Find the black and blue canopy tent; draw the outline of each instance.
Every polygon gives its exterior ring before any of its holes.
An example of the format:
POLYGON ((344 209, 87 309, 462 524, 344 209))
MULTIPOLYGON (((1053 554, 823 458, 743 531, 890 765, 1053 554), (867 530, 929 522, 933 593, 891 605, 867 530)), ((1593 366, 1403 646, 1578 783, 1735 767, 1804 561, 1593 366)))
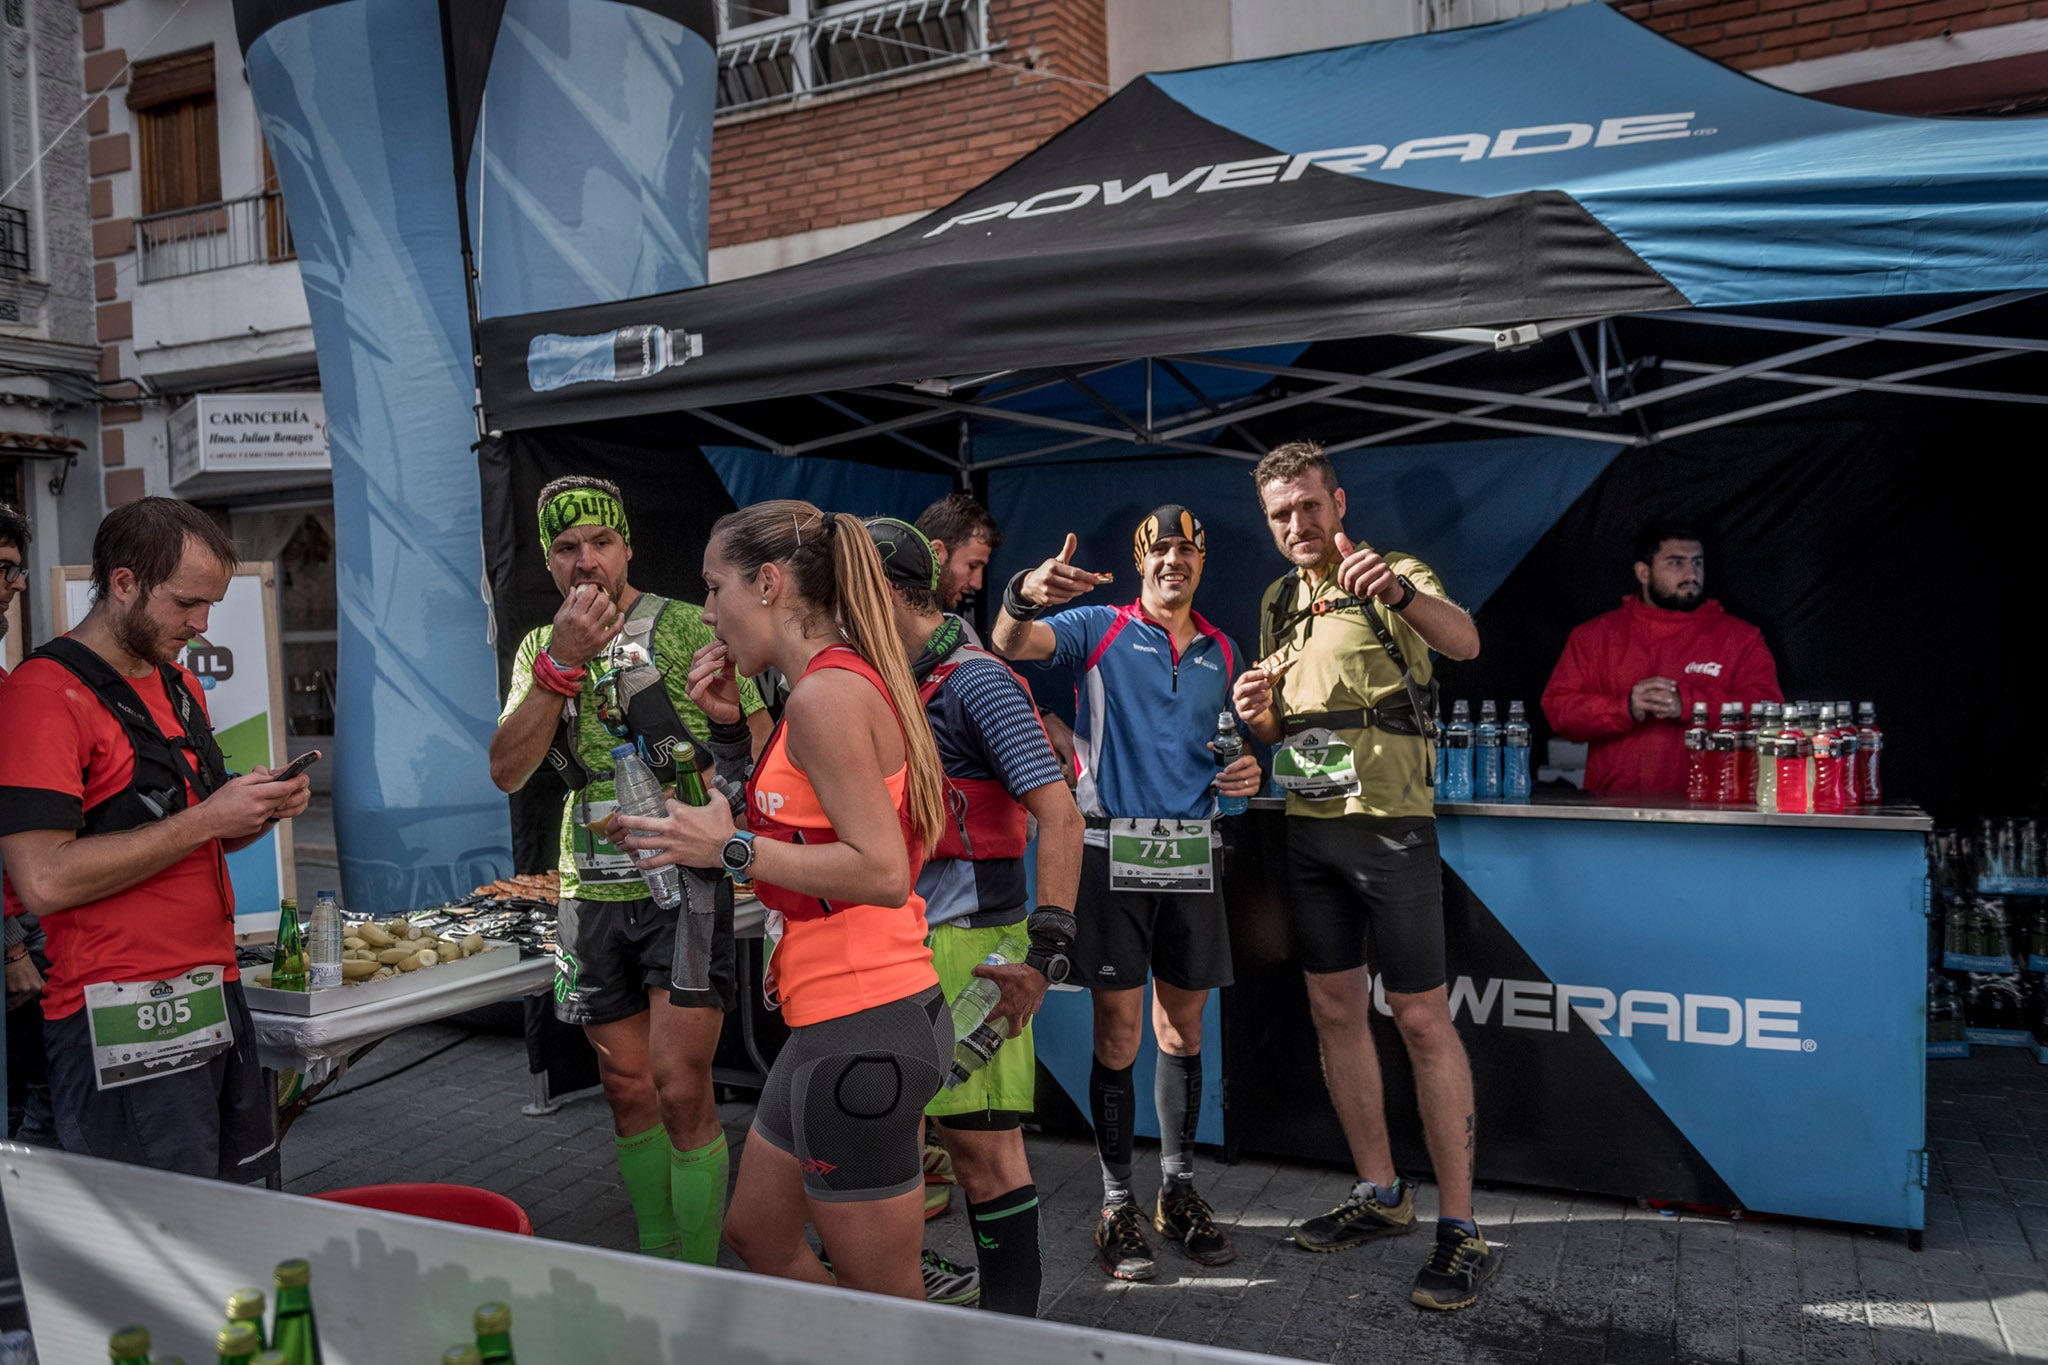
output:
MULTIPOLYGON (((915 514, 904 490, 974 486, 1006 523, 999 574, 1039 557, 1070 528, 1112 569, 1138 513, 1170 494, 1196 504, 1237 571, 1204 584, 1204 611, 1243 637, 1261 584, 1278 572, 1243 473, 1275 441, 1310 433, 1337 453, 1366 533, 1429 557, 1482 617, 1490 652, 1452 694, 1534 696, 1568 625, 1614 603, 1635 521, 1680 511, 1716 524, 1720 596, 1766 622, 1789 678, 1831 695, 1870 679, 1886 709, 1936 712, 1942 681, 1891 676, 1860 624, 1886 602, 1923 621, 1936 599, 1865 552, 1869 538, 1914 545, 1974 581, 2001 578, 1997 528, 2040 490, 2033 455, 1993 470, 1990 452, 2037 451, 2029 409, 2048 400, 2048 125, 2036 120, 1912 119, 1836 107, 1749 80, 1591 4, 1497 25, 1139 79, 1038 150, 914 225, 830 258, 706 288, 480 322, 486 538, 503 639, 515 640, 550 597, 530 530, 531 497, 542 478, 571 467, 613 473, 668 532, 635 566, 691 591, 704 535, 739 467, 753 492, 835 486, 855 509, 915 514), (535 388, 536 338, 604 336, 652 324, 701 339, 701 354, 644 377, 535 388), (1946 510, 1957 475, 2000 483, 1946 510), (1528 597, 1534 616, 1488 621, 1528 597), (1517 589, 1540 569, 1564 581, 1517 589)), ((1977 730, 1952 706, 1943 747, 1967 752, 1977 730)))

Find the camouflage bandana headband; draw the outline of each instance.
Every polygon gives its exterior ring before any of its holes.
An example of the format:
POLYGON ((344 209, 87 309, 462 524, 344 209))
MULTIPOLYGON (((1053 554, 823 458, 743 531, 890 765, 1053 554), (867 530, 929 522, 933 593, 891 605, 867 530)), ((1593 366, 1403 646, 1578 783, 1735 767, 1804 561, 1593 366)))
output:
POLYGON ((631 541, 630 527, 622 504, 603 489, 580 487, 561 492, 541 509, 539 516, 540 534, 544 552, 550 550, 554 540, 564 532, 577 526, 598 525, 610 527, 629 545, 631 541))

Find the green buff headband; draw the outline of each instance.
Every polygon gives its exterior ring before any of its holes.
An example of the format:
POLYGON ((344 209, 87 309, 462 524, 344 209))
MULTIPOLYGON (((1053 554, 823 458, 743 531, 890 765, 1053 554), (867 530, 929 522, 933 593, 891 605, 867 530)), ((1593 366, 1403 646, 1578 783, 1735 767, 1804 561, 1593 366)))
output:
POLYGON ((631 535, 625 511, 619 500, 602 490, 594 488, 575 488, 557 495, 542 507, 539 514, 540 533, 544 551, 551 548, 554 540, 567 530, 586 525, 603 525, 616 531, 630 545, 631 535))

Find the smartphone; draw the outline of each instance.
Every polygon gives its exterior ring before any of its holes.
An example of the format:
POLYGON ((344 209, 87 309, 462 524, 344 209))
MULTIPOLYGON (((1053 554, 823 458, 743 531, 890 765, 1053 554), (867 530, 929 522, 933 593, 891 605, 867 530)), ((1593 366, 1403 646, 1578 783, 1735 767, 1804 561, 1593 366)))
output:
POLYGON ((299 776, 313 764, 322 758, 322 752, 316 749, 308 752, 295 759, 282 771, 272 774, 271 781, 289 781, 299 776))

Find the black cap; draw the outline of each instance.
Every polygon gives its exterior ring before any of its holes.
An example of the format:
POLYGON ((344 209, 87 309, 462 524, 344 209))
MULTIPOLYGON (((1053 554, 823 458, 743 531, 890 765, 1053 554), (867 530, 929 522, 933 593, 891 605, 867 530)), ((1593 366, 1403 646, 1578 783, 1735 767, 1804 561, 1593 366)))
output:
POLYGON ((886 576, 893 585, 936 592, 939 584, 939 566, 929 539, 910 523, 891 517, 874 517, 866 520, 864 525, 880 556, 886 576))

